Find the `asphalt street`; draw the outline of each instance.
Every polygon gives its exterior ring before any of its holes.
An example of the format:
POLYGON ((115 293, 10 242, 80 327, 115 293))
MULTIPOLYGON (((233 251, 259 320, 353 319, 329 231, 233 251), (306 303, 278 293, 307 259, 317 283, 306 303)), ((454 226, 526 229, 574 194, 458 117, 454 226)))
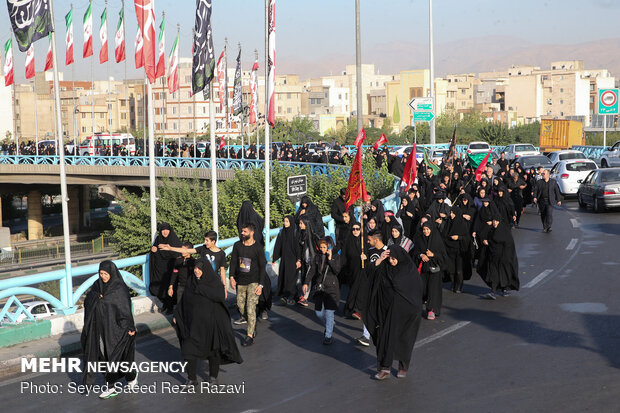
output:
MULTIPOLYGON (((161 391, 162 383, 182 384, 186 378, 179 374, 144 374, 139 377, 140 384, 157 385, 155 394, 122 394, 110 400, 99 400, 96 395, 86 396, 68 393, 68 383, 81 380, 80 375, 63 373, 22 375, 0 381, 0 405, 3 411, 38 411, 48 406, 62 412, 191 411, 246 412, 372 412, 376 411, 439 412, 620 412, 620 300, 615 296, 620 289, 620 211, 612 211, 599 214, 579 209, 575 201, 569 201, 554 212, 553 232, 544 234, 535 208, 528 208, 519 228, 513 231, 520 263, 521 291, 493 301, 482 298, 488 290, 476 275, 467 283, 463 294, 457 295, 444 288, 444 306, 440 318, 433 321, 423 320, 408 377, 404 379, 391 378, 382 382, 372 380, 376 365, 374 347, 364 348, 352 343, 360 334, 361 322, 338 317, 333 346, 322 346, 322 327, 311 309, 274 306, 268 321, 259 321, 256 345, 241 349, 244 364, 223 366, 218 383, 243 385, 241 394, 167 394, 161 391), (24 383, 63 385, 63 393, 32 394, 21 390, 24 383)), ((136 360, 177 361, 180 357, 176 335, 170 329, 139 339, 136 360)), ((239 340, 245 329, 235 327, 239 340)))

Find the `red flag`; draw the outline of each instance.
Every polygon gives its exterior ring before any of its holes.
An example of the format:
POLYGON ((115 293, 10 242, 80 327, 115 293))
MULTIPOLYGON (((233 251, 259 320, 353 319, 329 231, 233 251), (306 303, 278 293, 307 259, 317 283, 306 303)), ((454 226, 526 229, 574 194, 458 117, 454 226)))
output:
POLYGON ((26 79, 34 78, 35 74, 34 49, 33 44, 35 43, 31 43, 31 44, 27 51, 25 65, 26 79))
POLYGON ((144 63, 143 46, 143 41, 141 31, 138 27, 138 29, 135 42, 135 63, 136 69, 143 67, 144 63))
POLYGON ((475 180, 480 183, 483 174, 486 168, 489 157, 491 155, 491 151, 488 152, 490 153, 488 153, 480 164, 475 171, 475 180))
POLYGON ((155 63, 157 46, 155 36, 155 29, 154 0, 135 0, 135 7, 138 23, 143 40, 143 50, 145 72, 150 83, 154 83, 155 81, 156 68, 155 63))
POLYGON ((364 128, 362 128, 359 132, 354 142, 354 146, 355 146, 359 149, 363 143, 366 138, 366 136, 364 128))
POLYGON ((52 51, 51 34, 49 34, 49 45, 47 53, 45 66, 44 71, 47 71, 53 69, 53 58, 52 51))
POLYGON ((220 141, 220 142, 218 150, 221 150, 225 148, 226 144, 226 142, 224 138, 223 137, 220 141))
POLYGON ((366 191, 366 188, 362 173, 362 151, 358 149, 353 163, 351 169, 347 190, 345 197, 345 208, 347 209, 358 200, 361 199, 368 202, 369 197, 366 191))
POLYGON ((402 180, 406 185, 405 191, 408 191, 411 186, 415 181, 417 175, 416 144, 414 143, 412 151, 409 155, 406 163, 404 169, 402 180))
POLYGON ((165 21, 163 18, 160 27, 160 33, 158 43, 158 58, 156 68, 156 78, 159 78, 165 76, 165 21))
POLYGON ((383 145, 388 143, 388 141, 385 135, 385 133, 383 133, 379 139, 374 145, 373 147, 375 151, 379 149, 379 147, 383 145))

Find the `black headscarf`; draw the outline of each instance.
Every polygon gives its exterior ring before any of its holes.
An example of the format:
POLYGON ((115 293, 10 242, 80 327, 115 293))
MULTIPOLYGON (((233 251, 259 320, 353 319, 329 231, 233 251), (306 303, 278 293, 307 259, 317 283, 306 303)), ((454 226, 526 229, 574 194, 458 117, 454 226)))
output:
MULTIPOLYGON (((179 254, 175 252, 159 250, 150 253, 150 279, 149 290, 151 294, 159 298, 166 303, 168 299, 167 291, 170 284, 170 279, 174 266, 175 261, 179 254)), ((153 244, 156 247, 161 244, 167 244, 173 247, 181 247, 182 243, 168 222, 163 222, 158 225, 159 233, 153 244), (161 232, 168 229, 170 232, 167 237, 163 236, 161 232)))
POLYGON ((254 240, 259 243, 264 245, 263 231, 265 222, 263 218, 256 212, 251 201, 247 200, 242 202, 242 204, 237 217, 237 225, 239 236, 240 236, 243 225, 252 223, 255 227, 254 240))
POLYGON ((446 252, 443 240, 439 230, 433 221, 426 221, 416 235, 414 242, 414 250, 413 255, 416 261, 416 265, 419 265, 422 260, 420 257, 421 254, 426 254, 427 249, 434 253, 434 257, 429 257, 430 261, 423 264, 422 268, 422 272, 429 271, 429 266, 442 266, 446 257, 446 252), (423 228, 428 228, 432 231, 429 236, 424 235, 423 228))
POLYGON ((162 244, 167 244, 173 247, 181 247, 182 243, 169 223, 163 222, 158 225, 158 234, 153 244, 155 246, 162 244), (161 232, 165 230, 169 230, 170 232, 168 236, 166 237, 163 236, 161 232))
POLYGON ((320 238, 321 238, 325 235, 325 231, 323 226, 322 217, 318 208, 311 200, 308 195, 302 197, 300 202, 300 206, 295 216, 295 221, 298 225, 300 219, 304 217, 308 219, 311 223, 312 228, 315 234, 320 238), (304 214, 300 214, 302 210, 306 210, 304 214), (304 209, 303 205, 307 205, 304 209))
POLYGON ((421 278, 409 254, 399 245, 392 245, 388 247, 391 257, 397 258, 397 266, 386 265, 386 272, 394 287, 395 291, 421 311, 422 307, 422 285, 421 278))

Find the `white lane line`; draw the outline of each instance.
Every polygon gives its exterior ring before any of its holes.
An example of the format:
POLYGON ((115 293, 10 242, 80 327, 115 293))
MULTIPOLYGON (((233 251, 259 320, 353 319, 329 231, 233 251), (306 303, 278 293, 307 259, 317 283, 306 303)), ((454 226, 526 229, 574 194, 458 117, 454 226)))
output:
POLYGON ((573 227, 574 228, 578 228, 580 225, 579 221, 577 219, 574 218, 570 219, 570 220, 573 227))
POLYGON ((524 286, 523 288, 531 288, 533 287, 540 282, 550 274, 554 271, 551 269, 547 269, 541 273, 524 286))
POLYGON ((566 250, 573 250, 575 247, 578 241, 578 239, 572 238, 570 242, 566 248, 566 250))
POLYGON ((443 337, 449 334, 470 324, 470 321, 463 321, 445 329, 426 338, 416 342, 414 348, 418 348, 430 343, 443 337))

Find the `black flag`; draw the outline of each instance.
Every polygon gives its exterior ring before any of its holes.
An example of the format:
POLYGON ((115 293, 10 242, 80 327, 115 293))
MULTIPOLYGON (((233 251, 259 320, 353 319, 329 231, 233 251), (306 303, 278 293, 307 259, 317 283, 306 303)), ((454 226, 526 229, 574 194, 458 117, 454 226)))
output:
POLYGON ((241 50, 239 50, 234 81, 233 107, 233 114, 236 115, 240 114, 243 110, 242 88, 241 71, 241 50))
POLYGON ((49 33, 53 31, 53 27, 51 19, 51 14, 49 0, 7 0, 7 5, 9 17, 15 36, 19 50, 25 52, 29 49, 32 43, 42 38, 47 38, 49 33))
POLYGON ((195 94, 204 89, 214 77, 215 60, 214 55, 211 22, 212 0, 196 0, 196 11, 194 40, 192 74, 192 93, 195 94))

